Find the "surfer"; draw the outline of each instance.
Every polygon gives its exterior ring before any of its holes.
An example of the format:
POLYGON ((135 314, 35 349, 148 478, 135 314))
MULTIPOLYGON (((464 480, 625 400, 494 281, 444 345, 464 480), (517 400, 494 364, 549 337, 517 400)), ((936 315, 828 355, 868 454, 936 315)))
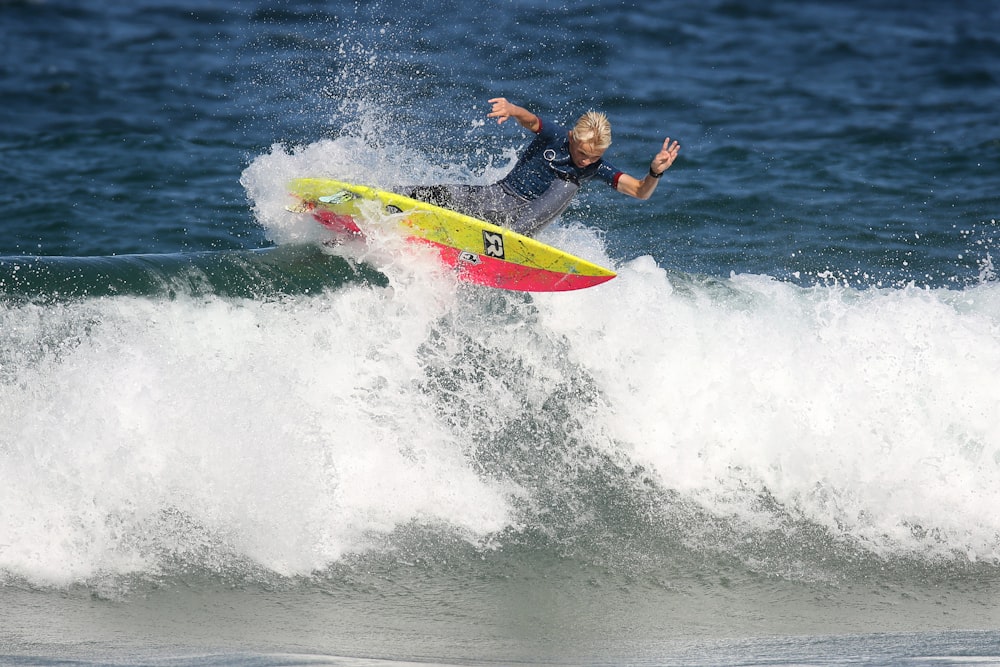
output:
POLYGON ((658 153, 653 157, 647 174, 638 179, 617 169, 602 158, 611 143, 611 126, 603 112, 589 111, 580 117, 572 129, 565 128, 499 96, 490 100, 491 112, 487 115, 501 124, 512 118, 535 135, 510 172, 498 182, 490 185, 443 185, 419 186, 397 189, 401 194, 504 226, 529 236, 538 232, 565 210, 583 182, 596 178, 606 182, 618 192, 643 200, 651 196, 664 172, 674 163, 680 148, 679 143, 667 137, 658 153))

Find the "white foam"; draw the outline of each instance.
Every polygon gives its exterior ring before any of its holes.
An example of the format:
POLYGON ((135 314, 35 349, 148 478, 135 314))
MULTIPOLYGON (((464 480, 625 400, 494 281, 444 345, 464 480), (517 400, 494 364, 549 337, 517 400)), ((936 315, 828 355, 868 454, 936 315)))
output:
MULTIPOLYGON (((422 330, 448 306, 413 290, 408 300, 390 298, 381 290, 349 289, 333 295, 292 302, 151 301, 118 299, 48 310, 36 320, 34 334, 54 341, 39 359, 16 367, 0 393, 0 569, 35 580, 59 584, 110 572, 154 569, 162 558, 194 558, 204 565, 229 550, 282 574, 308 573, 351 551, 365 548, 371 538, 412 521, 438 521, 477 539, 502 527, 508 520, 505 493, 493 483, 475 476, 452 437, 441 429, 414 382, 420 377, 414 350, 425 338, 422 330), (72 330, 87 330, 82 336, 56 337, 72 330)), ((3 329, 16 328, 23 319, 15 309, 3 311, 3 329)))
POLYGON ((611 407, 602 426, 606 435, 630 448, 638 460, 653 465, 664 485, 696 498, 716 512, 767 522, 752 509, 754 497, 764 488, 792 512, 869 544, 873 550, 965 555, 973 559, 1000 560, 1000 462, 1000 424, 995 417, 1000 391, 995 375, 1000 367, 1000 288, 989 283, 963 291, 907 289, 860 292, 838 287, 803 288, 758 276, 735 276, 724 284, 687 284, 688 296, 679 296, 650 258, 640 258, 622 267, 620 279, 579 296, 585 301, 550 299, 543 323, 570 339, 580 361, 598 377, 611 407))
POLYGON ((312 242, 328 237, 323 228, 307 215, 289 213, 285 208, 295 200, 288 193, 288 183, 293 179, 303 177, 328 178, 381 188, 418 183, 476 183, 495 176, 498 169, 489 166, 483 174, 473 174, 465 168, 438 165, 431 159, 405 146, 383 146, 377 149, 362 140, 351 137, 342 137, 335 140, 321 140, 305 146, 291 147, 275 144, 268 153, 256 157, 244 171, 241 181, 253 205, 256 217, 272 241, 278 244, 312 242))
MULTIPOLYGON (((756 276, 676 284, 649 257, 621 265, 618 279, 588 291, 532 297, 533 316, 515 326, 485 311, 471 318, 454 314, 482 307, 483 294, 458 292, 448 279, 411 280, 386 289, 350 288, 331 294, 274 301, 104 299, 60 307, 8 306, 1 311, 3 381, 0 390, 0 569, 43 583, 67 583, 107 572, 154 571, 167 559, 192 559, 204 566, 233 553, 279 573, 304 574, 372 544, 372 539, 413 522, 447 525, 478 542, 518 520, 511 507, 514 490, 480 474, 466 455, 466 437, 442 418, 428 387, 420 346, 441 336, 489 341, 490 353, 517 359, 542 397, 545 382, 559 382, 559 370, 548 366, 553 343, 595 380, 603 403, 572 406, 591 442, 612 448, 652 468, 662 484, 722 515, 764 527, 773 518, 757 509, 756 496, 763 488, 790 511, 852 537, 881 552, 960 553, 974 559, 997 560, 1000 529, 1000 427, 995 420, 1000 362, 1000 291, 994 283, 959 291, 909 289, 860 292, 837 286, 806 289, 756 276)), ((488 379, 471 410, 516 419, 519 400, 488 379)), ((584 250, 596 237, 556 230, 584 250)))

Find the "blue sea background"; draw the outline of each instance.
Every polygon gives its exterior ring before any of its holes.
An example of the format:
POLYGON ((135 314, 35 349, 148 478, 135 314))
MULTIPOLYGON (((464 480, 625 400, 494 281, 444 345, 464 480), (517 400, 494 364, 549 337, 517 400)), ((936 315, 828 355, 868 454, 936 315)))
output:
POLYGON ((1000 664, 1000 300, 994 262, 1000 231, 1000 3, 869 0, 428 3, 0 0, 0 551, 0 664, 67 664, 1000 664), (681 155, 650 201, 637 202, 594 182, 540 239, 619 271, 613 282, 576 293, 524 295, 460 284, 383 233, 334 249, 310 217, 287 212, 289 179, 315 175, 371 184, 491 182, 504 174, 529 138, 521 128, 485 118, 496 95, 566 124, 590 107, 608 113, 615 132, 608 159, 640 177, 666 136, 681 141, 681 155))

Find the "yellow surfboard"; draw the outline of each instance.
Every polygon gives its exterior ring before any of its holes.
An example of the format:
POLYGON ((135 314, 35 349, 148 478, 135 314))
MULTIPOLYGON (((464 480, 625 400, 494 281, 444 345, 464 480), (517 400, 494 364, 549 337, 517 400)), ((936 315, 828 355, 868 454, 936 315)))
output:
POLYGON ((409 240, 437 248, 444 264, 455 269, 458 277, 465 281, 497 288, 522 291, 569 291, 594 286, 614 278, 616 274, 612 271, 500 226, 397 194, 365 186, 327 179, 301 178, 289 183, 289 191, 299 202, 289 210, 311 213, 316 220, 338 234, 364 234, 364 228, 372 223, 365 216, 365 202, 375 202, 385 213, 404 213, 399 229, 409 240))

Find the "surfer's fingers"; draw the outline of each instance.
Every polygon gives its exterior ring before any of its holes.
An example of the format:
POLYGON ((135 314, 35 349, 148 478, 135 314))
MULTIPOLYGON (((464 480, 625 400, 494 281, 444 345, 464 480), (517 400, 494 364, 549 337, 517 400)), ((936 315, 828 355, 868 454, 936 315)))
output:
POLYGON ((667 138, 660 153, 663 158, 672 161, 678 155, 680 147, 679 143, 675 141, 671 143, 671 139, 667 138))
POLYGON ((506 98, 499 97, 501 98, 494 98, 489 100, 489 102, 492 106, 493 113, 503 112, 511 106, 506 98))
POLYGON ((510 117, 509 104, 506 98, 501 97, 488 100, 489 103, 493 105, 492 111, 488 114, 488 118, 497 118, 497 123, 503 123, 510 117))

